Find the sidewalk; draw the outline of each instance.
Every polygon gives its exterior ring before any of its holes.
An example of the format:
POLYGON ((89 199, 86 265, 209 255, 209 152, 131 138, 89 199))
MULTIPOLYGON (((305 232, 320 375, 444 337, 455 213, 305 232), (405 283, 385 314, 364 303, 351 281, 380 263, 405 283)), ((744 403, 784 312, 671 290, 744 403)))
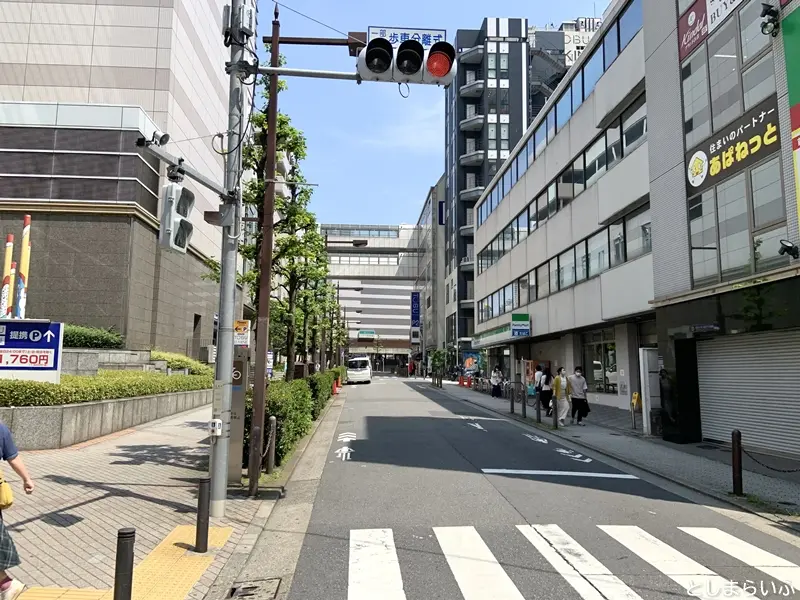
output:
MULTIPOLYGON (((666 442, 659 438, 624 433, 617 427, 603 427, 592 422, 594 408, 585 427, 571 426, 552 431, 544 414, 542 427, 554 435, 570 440, 574 443, 725 501, 730 502, 790 527, 800 530, 800 474, 771 472, 760 466, 747 456, 743 458, 743 488, 746 498, 737 498, 729 493, 732 489, 732 477, 730 463, 730 452, 718 447, 706 444, 682 446, 666 442)), ((505 415, 509 414, 510 402, 445 382, 441 391, 451 396, 505 415)), ((760 460, 781 469, 798 468, 798 462, 757 455, 760 460)), ((535 408, 527 407, 528 422, 535 426, 535 408)), ((514 417, 522 421, 521 404, 516 404, 514 417)))
POLYGON ((192 554, 197 502, 197 479, 206 476, 208 459, 207 425, 211 409, 206 407, 65 449, 21 453, 37 486, 33 495, 26 496, 11 469, 4 469, 15 490, 15 504, 3 515, 22 558, 22 565, 11 573, 29 586, 20 600, 87 598, 112 598, 112 594, 85 590, 110 590, 113 586, 117 529, 136 527, 134 594, 135 600, 175 600, 202 599, 229 557, 255 516, 262 502, 236 498, 226 501, 226 519, 212 520, 208 554, 192 554), (80 592, 62 588, 83 588, 80 592))

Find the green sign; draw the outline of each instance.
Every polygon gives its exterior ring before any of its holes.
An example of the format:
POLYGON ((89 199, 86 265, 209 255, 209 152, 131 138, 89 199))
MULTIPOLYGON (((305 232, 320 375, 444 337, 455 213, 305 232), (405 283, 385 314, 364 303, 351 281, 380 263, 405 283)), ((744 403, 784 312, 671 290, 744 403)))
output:
POLYGON ((373 339, 377 336, 374 330, 359 330, 357 337, 359 340, 362 339, 373 339))

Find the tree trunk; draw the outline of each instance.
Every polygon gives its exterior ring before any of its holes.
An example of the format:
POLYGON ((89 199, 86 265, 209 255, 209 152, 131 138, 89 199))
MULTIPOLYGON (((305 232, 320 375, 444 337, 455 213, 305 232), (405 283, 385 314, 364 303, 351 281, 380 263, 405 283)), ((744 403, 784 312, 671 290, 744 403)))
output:
POLYGON ((303 308, 303 330, 302 353, 304 363, 308 363, 308 350, 309 346, 308 341, 309 329, 308 306, 308 294, 307 291, 304 295, 303 308))
POLYGON ((288 311, 287 334, 287 348, 286 373, 285 377, 286 381, 292 381, 294 378, 294 372, 296 360, 296 342, 295 309, 297 291, 296 284, 290 281, 288 288, 288 311))
POLYGON ((318 344, 319 322, 318 316, 315 312, 313 320, 313 323, 311 327, 311 341, 310 345, 309 352, 311 359, 315 365, 319 362, 318 344))

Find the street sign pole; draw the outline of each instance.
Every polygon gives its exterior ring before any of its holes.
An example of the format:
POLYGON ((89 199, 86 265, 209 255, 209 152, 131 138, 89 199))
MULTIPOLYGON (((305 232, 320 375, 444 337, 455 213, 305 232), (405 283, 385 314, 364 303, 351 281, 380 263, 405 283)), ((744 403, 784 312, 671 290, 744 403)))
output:
POLYGON ((232 386, 231 421, 231 433, 228 462, 228 484, 240 486, 242 482, 244 427, 246 392, 249 387, 249 357, 250 351, 249 346, 237 345, 234 351, 232 386))

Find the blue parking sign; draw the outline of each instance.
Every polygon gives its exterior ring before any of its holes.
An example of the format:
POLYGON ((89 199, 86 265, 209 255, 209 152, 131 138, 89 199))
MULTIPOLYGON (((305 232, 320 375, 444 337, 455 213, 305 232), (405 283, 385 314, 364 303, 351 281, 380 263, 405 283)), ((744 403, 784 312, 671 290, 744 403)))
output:
POLYGON ((59 383, 60 379, 63 339, 63 324, 46 320, 22 319, 0 319, 0 378, 9 379, 21 379, 59 383))

